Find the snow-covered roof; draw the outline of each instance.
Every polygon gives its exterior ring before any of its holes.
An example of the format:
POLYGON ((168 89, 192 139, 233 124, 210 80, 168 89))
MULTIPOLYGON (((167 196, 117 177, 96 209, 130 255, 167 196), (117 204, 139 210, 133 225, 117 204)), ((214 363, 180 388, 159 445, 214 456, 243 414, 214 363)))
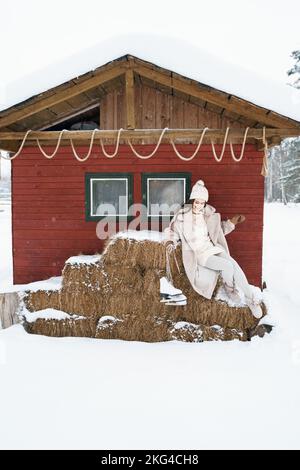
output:
POLYGON ((5 91, 6 101, 0 105, 0 110, 5 109, 30 97, 50 89, 118 58, 127 55, 132 55, 174 72, 235 96, 300 122, 300 91, 289 85, 273 81, 237 66, 226 62, 218 57, 215 57, 194 45, 174 37, 145 34, 129 34, 116 36, 70 57, 62 62, 50 65, 44 69, 22 78, 10 84, 5 91))

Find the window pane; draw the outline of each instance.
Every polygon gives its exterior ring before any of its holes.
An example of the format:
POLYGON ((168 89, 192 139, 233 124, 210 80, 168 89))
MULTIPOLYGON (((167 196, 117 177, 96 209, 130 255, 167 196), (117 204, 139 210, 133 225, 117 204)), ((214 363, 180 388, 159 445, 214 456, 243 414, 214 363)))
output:
POLYGON ((172 214, 178 210, 185 201, 185 179, 152 179, 148 178, 148 215, 167 215, 172 214))
POLYGON ((92 208, 93 210, 92 215, 127 215, 128 202, 127 179, 91 179, 92 199, 92 208))

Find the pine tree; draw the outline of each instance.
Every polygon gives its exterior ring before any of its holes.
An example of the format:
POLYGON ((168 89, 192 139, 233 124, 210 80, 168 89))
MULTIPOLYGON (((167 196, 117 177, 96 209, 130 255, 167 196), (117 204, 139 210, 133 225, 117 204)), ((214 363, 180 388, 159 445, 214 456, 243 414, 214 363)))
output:
MULTIPOLYGON (((274 201, 280 201, 285 204, 289 202, 295 202, 300 203, 300 137, 296 138, 284 139, 280 146, 273 147, 269 155, 269 167, 270 171, 265 183, 265 200, 269 202, 274 201)), ((287 72, 288 76, 292 76, 296 79, 292 85, 300 91, 300 49, 292 52, 291 56, 295 61, 294 66, 287 72)))
MULTIPOLYGON (((280 191, 280 200, 285 203, 288 201, 295 202, 300 202, 300 138, 294 138, 292 139, 286 139, 283 141, 278 149, 274 149, 273 157, 277 160, 277 166, 278 168, 277 179, 275 175, 274 183, 280 191)), ((295 61, 294 66, 287 72, 288 76, 293 76, 295 80, 292 86, 300 90, 300 49, 292 52, 291 56, 295 61)))
POLYGON ((291 55, 296 62, 292 68, 287 72, 288 76, 295 75, 296 75, 295 81, 293 84, 295 87, 300 89, 300 50, 295 50, 297 51, 293 51, 291 55))
POLYGON ((295 139, 289 139, 284 142, 282 146, 285 152, 288 157, 283 164, 283 172, 284 176, 280 178, 283 184, 286 189, 286 196, 289 201, 294 202, 300 202, 300 138, 295 139))

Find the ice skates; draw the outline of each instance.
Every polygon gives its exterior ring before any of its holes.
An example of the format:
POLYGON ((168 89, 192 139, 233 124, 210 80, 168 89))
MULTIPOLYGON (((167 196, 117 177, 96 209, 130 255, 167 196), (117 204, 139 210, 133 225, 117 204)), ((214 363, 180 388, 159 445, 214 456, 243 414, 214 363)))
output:
POLYGON ((187 304, 187 299, 180 289, 175 288, 167 279, 168 278, 164 277, 160 279, 160 302, 165 303, 165 305, 183 306, 187 304))

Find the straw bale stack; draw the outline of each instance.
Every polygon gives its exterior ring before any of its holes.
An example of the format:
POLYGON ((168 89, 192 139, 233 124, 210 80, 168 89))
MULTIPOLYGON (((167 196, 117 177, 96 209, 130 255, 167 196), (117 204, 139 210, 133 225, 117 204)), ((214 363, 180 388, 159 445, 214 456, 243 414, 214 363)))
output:
POLYGON ((25 329, 28 333, 48 336, 59 337, 71 336, 76 337, 95 337, 96 328, 97 324, 95 320, 88 318, 82 318, 72 318, 64 320, 48 319, 40 318, 33 322, 29 322, 25 320, 23 324, 25 329))
MULTIPOLYGON (((220 276, 211 300, 205 299, 195 292, 187 279, 182 262, 181 245, 179 244, 170 260, 170 264, 174 285, 183 291, 187 298, 187 306, 167 306, 160 302, 160 278, 166 275, 166 250, 159 237, 135 239, 131 231, 112 236, 107 242, 102 255, 91 257, 75 257, 67 261, 63 270, 62 290, 53 292, 41 291, 28 294, 25 299, 26 306, 30 312, 52 307, 68 313, 84 316, 93 327, 93 332, 87 327, 72 326, 68 327, 58 325, 62 320, 53 321, 46 327, 47 320, 39 320, 37 326, 30 326, 31 332, 46 331, 48 335, 63 336, 65 331, 70 335, 76 336, 78 332, 89 332, 92 337, 147 341, 164 341, 179 339, 184 341, 225 340, 235 339, 246 340, 249 336, 249 331, 254 331, 258 323, 247 306, 231 307, 224 301, 216 300, 215 297, 222 283, 220 276), (176 265, 174 254, 177 260, 179 271, 176 265)), ((266 314, 266 306, 261 303, 264 314, 266 314)))

